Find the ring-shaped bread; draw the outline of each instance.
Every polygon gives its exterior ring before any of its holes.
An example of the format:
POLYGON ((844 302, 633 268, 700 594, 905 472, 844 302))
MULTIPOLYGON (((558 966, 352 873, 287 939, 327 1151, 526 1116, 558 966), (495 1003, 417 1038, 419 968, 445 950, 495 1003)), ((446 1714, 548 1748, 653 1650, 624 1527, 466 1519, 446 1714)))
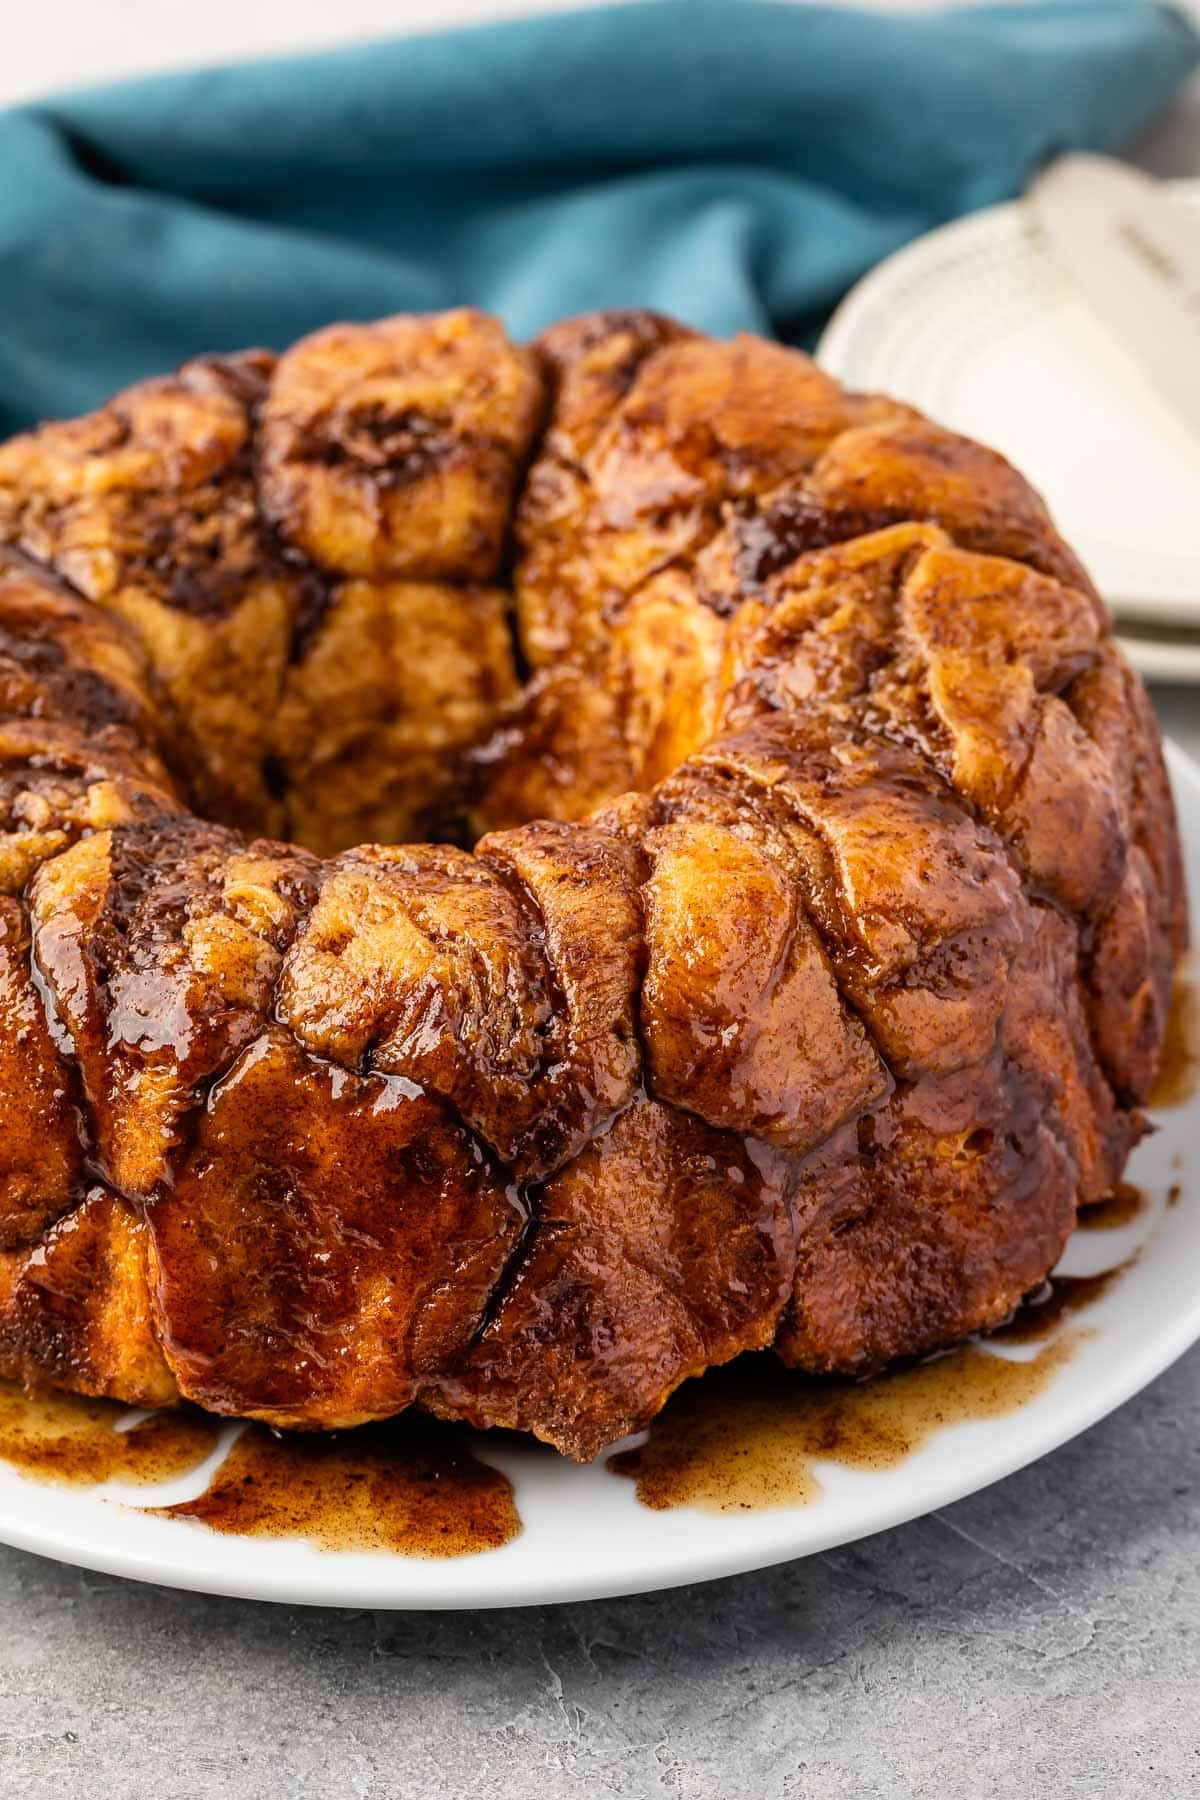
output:
POLYGON ((528 1430, 581 1458, 646 1422, 682 1379, 767 1344, 797 1369, 860 1373, 1001 1322, 1054 1264, 1077 1213, 1120 1177, 1160 1055, 1185 913, 1178 844, 1155 720, 1089 582, 1030 488, 1002 458, 885 399, 849 394, 800 354, 751 337, 716 343, 649 313, 602 314, 559 325, 523 350, 480 313, 332 327, 286 352, 199 361, 0 448, 0 1374, 152 1406, 178 1400, 296 1427, 342 1426, 420 1405, 449 1417, 528 1430))

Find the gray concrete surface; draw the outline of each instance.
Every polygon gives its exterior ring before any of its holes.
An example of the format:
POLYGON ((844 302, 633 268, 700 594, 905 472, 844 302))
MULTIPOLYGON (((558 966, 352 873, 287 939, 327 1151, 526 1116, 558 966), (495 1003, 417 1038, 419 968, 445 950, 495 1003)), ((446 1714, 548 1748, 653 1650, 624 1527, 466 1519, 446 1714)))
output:
MULTIPOLYGON (((1177 1800, 1200 1791, 1200 1348, 1112 1418, 1035 1467, 942 1513, 850 1548, 754 1575, 665 1594, 583 1605, 460 1616, 311 1611, 169 1593, 0 1550, 0 1800, 226 1800, 603 1800, 976 1800, 1017 1795, 1023 1800, 1177 1800)), ((1163 691, 1157 696, 1166 729, 1200 755, 1200 690, 1163 691)))
POLYGON ((0 1551, 0 1793, 8 1800, 111 1796, 116 1800, 327 1800, 597 1800, 610 1795, 642 1800, 984 1800, 989 1797, 1179 1800, 1200 1790, 1200 1350, 1114 1416, 1040 1464, 940 1514, 844 1550, 758 1574, 657 1596, 474 1616, 319 1612, 172 1594, 0 1551))

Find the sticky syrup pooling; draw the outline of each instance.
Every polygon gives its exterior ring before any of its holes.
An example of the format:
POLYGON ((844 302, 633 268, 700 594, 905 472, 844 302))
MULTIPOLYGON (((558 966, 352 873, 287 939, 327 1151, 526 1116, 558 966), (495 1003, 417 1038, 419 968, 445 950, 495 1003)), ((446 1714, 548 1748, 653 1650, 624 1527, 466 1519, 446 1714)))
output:
POLYGON ((1147 1199, 1143 1192, 1130 1182, 1120 1181, 1110 1196, 1082 1210, 1079 1215, 1077 1229, 1087 1232, 1118 1230, 1132 1223, 1144 1214, 1147 1206, 1147 1199))
MULTIPOLYGON (((861 1382, 797 1380, 769 1356, 746 1357, 681 1388, 652 1423, 643 1444, 608 1459, 609 1471, 635 1481, 639 1501, 655 1511, 684 1506, 723 1512, 797 1505, 816 1499, 823 1490, 813 1462, 879 1472, 896 1468, 942 1428, 1008 1416, 1045 1391, 1091 1331, 1079 1327, 1059 1333, 1059 1327, 1099 1301, 1137 1258, 1093 1276, 1052 1276, 991 1339, 1012 1344, 1046 1343, 1031 1360, 1009 1361, 970 1342, 937 1358, 861 1382)), ((1125 1182, 1109 1202, 1119 1213, 1110 1228, 1136 1218, 1148 1204, 1140 1191, 1125 1182)))
MULTIPOLYGON (((939 1430, 972 1420, 1006 1417, 1045 1390, 1086 1333, 1076 1330, 1055 1338, 1031 1361, 1006 1361, 970 1344, 935 1360, 859 1383, 798 1378, 768 1355, 750 1356, 684 1386, 655 1420, 643 1445, 609 1459, 608 1470, 636 1481, 639 1501, 656 1511, 686 1505, 720 1512, 804 1504, 822 1492, 814 1460, 879 1471, 895 1468, 939 1430)), ((327 1550, 388 1551, 412 1556, 453 1557, 500 1547, 521 1531, 510 1481, 472 1455, 461 1432, 431 1421, 408 1420, 351 1431, 281 1437, 259 1425, 245 1429, 200 1496, 150 1513, 192 1520, 231 1535, 306 1539, 327 1550)), ((215 1446, 219 1423, 195 1412, 155 1413, 127 1430, 115 1429, 126 1408, 69 1395, 27 1396, 5 1385, 0 1388, 0 1457, 28 1476, 69 1485, 94 1485, 111 1480, 151 1485, 185 1473, 203 1461, 215 1446)), ((1122 1273, 1120 1268, 1090 1278, 1055 1278, 994 1336, 1009 1342, 1039 1341, 1101 1297, 1122 1273)))
MULTIPOLYGON (((402 1423, 282 1439, 260 1425, 247 1427, 202 1492, 195 1500, 145 1511, 162 1516, 196 1519, 217 1532, 239 1535, 304 1538, 330 1550, 387 1550, 411 1556, 454 1557, 501 1546, 521 1530, 510 1483, 504 1475, 475 1458, 454 1428, 405 1419, 402 1423)), ((129 1410, 113 1403, 64 1394, 27 1395, 10 1384, 0 1384, 0 1458, 28 1477, 61 1485, 94 1486, 111 1481, 150 1486, 184 1475, 199 1466, 214 1450, 222 1422, 191 1410, 153 1413, 127 1429, 117 1429, 129 1410)))
POLYGON ((214 1449, 221 1422, 191 1410, 153 1413, 126 1430, 116 1428, 129 1409, 108 1401, 56 1393, 29 1396, 10 1383, 0 1384, 0 1458, 27 1476, 62 1485, 89 1486, 111 1481, 151 1485, 174 1478, 199 1465, 214 1449))
MULTIPOLYGON (((655 1511, 687 1506, 722 1512, 805 1504, 822 1493, 814 1462, 880 1472, 896 1468, 940 1430, 967 1422, 1008 1416, 1044 1391, 1090 1333, 1082 1327, 1059 1331, 1109 1292, 1130 1262, 1093 1276, 1051 1278, 992 1338, 1006 1344, 1045 1344, 1035 1357, 1014 1362, 971 1343, 926 1362, 859 1382, 799 1377, 768 1354, 746 1356, 683 1386, 653 1422, 643 1444, 608 1459, 607 1470, 635 1482, 639 1501, 655 1511)), ((145 1510, 158 1516, 187 1519, 230 1535, 305 1539, 326 1550, 390 1552, 420 1557, 455 1557, 501 1547, 522 1530, 511 1483, 500 1471, 474 1457, 461 1430, 433 1421, 409 1417, 352 1431, 281 1436, 255 1424, 243 1431, 203 1492, 193 1500, 145 1510)), ((70 1485, 96 1485, 111 1480, 150 1485, 187 1473, 212 1453, 221 1422, 191 1410, 153 1414, 124 1431, 116 1429, 127 1408, 64 1394, 29 1396, 4 1383, 0 1388, 0 1458, 33 1478, 70 1485)), ((1148 1201, 1138 1188, 1122 1182, 1112 1196, 1080 1217, 1081 1230, 1117 1229, 1141 1216, 1148 1201)))
POLYGON ((1186 967, 1177 971, 1159 1073, 1150 1098, 1150 1109, 1165 1109, 1185 1104, 1200 1091, 1200 992, 1193 969, 1186 967))
POLYGON ((251 1427, 239 1438, 204 1493, 192 1501, 154 1510, 162 1516, 195 1519, 217 1532, 242 1536, 305 1538, 326 1550, 385 1551, 430 1558, 463 1556, 502 1546, 521 1531, 511 1484, 503 1474, 472 1456, 461 1433, 435 1423, 404 1420, 404 1426, 385 1424, 348 1432, 279 1436, 261 1427, 251 1427))
POLYGON ((823 1490, 811 1463, 830 1462, 854 1469, 884 1471, 897 1467, 941 1429, 971 1421, 1007 1416, 1041 1393, 1073 1355, 1080 1333, 1057 1338, 1032 1360, 1009 1362, 969 1344, 936 1360, 860 1383, 811 1379, 802 1383, 757 1358, 747 1358, 680 1390, 651 1424, 645 1444, 611 1457, 607 1468, 636 1482, 639 1501, 656 1511, 685 1506, 722 1512, 794 1505, 814 1500, 823 1490))

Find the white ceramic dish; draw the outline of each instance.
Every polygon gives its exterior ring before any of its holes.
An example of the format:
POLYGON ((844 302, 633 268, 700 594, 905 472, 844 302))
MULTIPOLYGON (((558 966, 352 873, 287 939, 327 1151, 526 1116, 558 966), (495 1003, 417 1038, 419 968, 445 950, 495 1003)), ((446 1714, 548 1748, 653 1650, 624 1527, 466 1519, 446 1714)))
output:
MULTIPOLYGON (((1147 681, 1200 685, 1200 638, 1194 632, 1186 639, 1171 640, 1167 638, 1137 638, 1124 631, 1118 631, 1118 641, 1125 654, 1147 681)), ((1196 712, 1200 718, 1200 704, 1196 712)))
MULTIPOLYGON (((1200 539, 1195 498, 1200 489, 1200 441, 1176 419, 1042 247, 1023 204, 1000 205, 935 231, 883 262, 859 283, 838 309, 822 338, 817 357, 836 376, 854 387, 885 390, 1006 454, 1043 492, 1059 525, 1120 617, 1200 626, 1200 539)), ((1158 641, 1128 643, 1132 659, 1149 675, 1200 680, 1200 654, 1194 637, 1176 653, 1158 641)), ((1200 205, 1200 181, 1175 183, 1181 202, 1200 205)))
MULTIPOLYGON (((1085 1274, 1122 1262, 1140 1244, 1141 1256, 1085 1315, 1089 1333, 1041 1393, 1009 1416, 944 1429, 896 1469, 871 1473, 816 1465, 824 1492, 809 1504, 742 1513, 648 1510, 638 1502, 632 1482, 615 1478, 600 1464, 581 1469, 539 1449, 475 1438, 476 1452, 512 1477, 524 1531, 503 1548, 451 1561, 322 1551, 305 1542, 219 1535, 192 1521, 149 1517, 132 1507, 181 1501, 202 1491, 213 1462, 161 1488, 70 1488, 42 1485, 0 1464, 0 1541, 61 1560, 152 1582, 210 1592, 301 1603, 398 1608, 471 1608, 570 1600, 657 1589, 763 1567, 866 1536, 949 1504, 1052 1451, 1130 1398, 1200 1338, 1200 1100, 1161 1114, 1159 1130, 1140 1145, 1129 1170, 1152 1204, 1124 1229, 1076 1235, 1063 1262, 1068 1273, 1085 1274), (1179 1188, 1177 1204, 1166 1204, 1171 1187, 1179 1188)), ((1186 845, 1195 937, 1200 935, 1200 768, 1173 749, 1171 767, 1186 845)), ((1021 1357, 1035 1351, 1014 1346, 1000 1353, 1021 1357)))

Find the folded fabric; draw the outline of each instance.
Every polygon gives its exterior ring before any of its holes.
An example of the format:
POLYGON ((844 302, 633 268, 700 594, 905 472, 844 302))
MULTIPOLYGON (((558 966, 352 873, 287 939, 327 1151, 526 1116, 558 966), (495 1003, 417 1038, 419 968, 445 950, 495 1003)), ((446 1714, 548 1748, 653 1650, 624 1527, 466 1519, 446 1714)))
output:
POLYGON ((1200 37, 1180 14, 1136 0, 1060 0, 909 16, 739 0, 652 0, 651 4, 546 16, 309 56, 156 78, 23 106, 0 117, 0 430, 94 405, 116 386, 205 350, 283 344, 324 321, 471 302, 497 312, 518 335, 554 317, 597 306, 650 305, 719 334, 746 327, 801 339, 861 272, 909 238, 952 216, 1017 193, 1040 162, 1062 148, 1118 148, 1155 113, 1200 58, 1200 37))

